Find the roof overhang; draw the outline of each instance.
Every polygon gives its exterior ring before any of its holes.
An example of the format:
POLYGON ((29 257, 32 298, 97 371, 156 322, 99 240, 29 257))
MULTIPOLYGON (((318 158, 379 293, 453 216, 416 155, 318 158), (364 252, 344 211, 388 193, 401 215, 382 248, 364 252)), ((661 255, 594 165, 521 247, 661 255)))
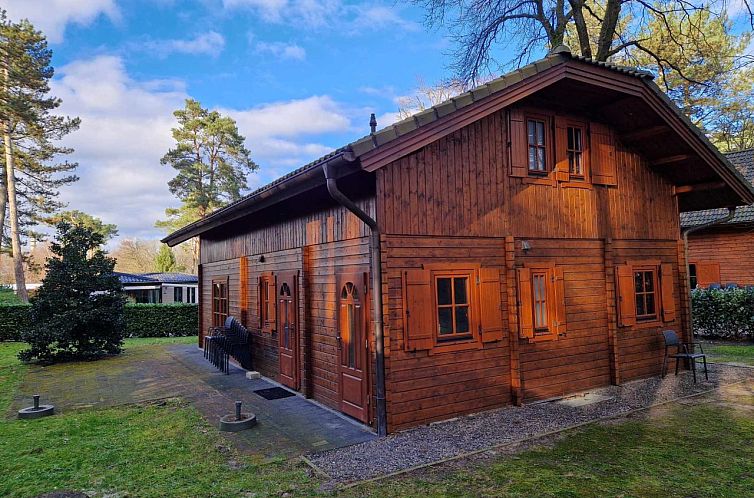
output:
POLYGON ((323 165, 329 164, 344 177, 362 169, 371 172, 503 108, 528 101, 536 101, 564 111, 578 112, 613 126, 624 145, 635 148, 651 167, 674 185, 681 212, 685 211, 754 204, 754 189, 728 161, 654 83, 649 73, 604 63, 596 63, 561 51, 369 135, 301 168, 204 218, 169 235, 162 241, 172 246, 225 224, 305 193, 324 184, 323 165))

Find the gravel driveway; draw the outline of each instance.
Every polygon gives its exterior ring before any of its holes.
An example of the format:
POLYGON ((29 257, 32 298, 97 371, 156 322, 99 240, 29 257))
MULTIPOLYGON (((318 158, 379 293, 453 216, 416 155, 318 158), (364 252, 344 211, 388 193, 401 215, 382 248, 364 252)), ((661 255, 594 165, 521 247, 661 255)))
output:
POLYGON ((340 484, 373 478, 504 444, 538 436, 602 418, 616 416, 639 409, 747 379, 754 380, 754 369, 722 365, 710 365, 710 381, 694 385, 690 372, 685 372, 677 377, 670 375, 663 379, 657 377, 629 382, 620 386, 611 386, 590 391, 588 397, 576 396, 565 400, 526 405, 522 407, 506 407, 427 426, 423 426, 357 445, 308 455, 308 460, 331 478, 331 484, 340 484), (590 398, 603 401, 587 403, 590 398))

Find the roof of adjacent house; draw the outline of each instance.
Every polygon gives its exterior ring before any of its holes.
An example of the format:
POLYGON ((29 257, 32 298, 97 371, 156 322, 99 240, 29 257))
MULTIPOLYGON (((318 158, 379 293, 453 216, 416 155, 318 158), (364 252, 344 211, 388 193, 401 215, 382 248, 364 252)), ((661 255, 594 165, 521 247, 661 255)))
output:
POLYGON ((113 272, 118 277, 122 284, 147 284, 170 283, 181 283, 183 284, 198 283, 198 277, 195 275, 180 273, 161 273, 157 272, 136 274, 121 272, 113 272))
MULTIPOLYGON (((207 217, 181 228, 164 238, 162 241, 172 246, 218 226, 218 220, 229 221, 234 213, 269 198, 298 178, 302 180, 316 173, 316 169, 339 156, 346 156, 352 159, 358 158, 393 141, 473 104, 491 95, 496 94, 549 69, 569 61, 576 61, 646 81, 648 87, 658 95, 665 103, 712 152, 725 166, 727 172, 741 181, 741 176, 710 143, 701 131, 691 123, 663 92, 652 81, 654 77, 652 73, 638 69, 605 62, 600 62, 570 53, 569 47, 559 46, 544 58, 501 76, 475 88, 352 142, 329 153, 283 176, 216 211, 207 217)), ((745 182, 740 182, 746 185, 746 194, 754 200, 754 190, 745 182)))
MULTIPOLYGON (((725 156, 750 183, 754 183, 754 148, 726 153, 725 156)), ((685 228, 702 225, 724 217, 729 213, 725 207, 720 209, 714 209, 681 213, 681 226, 685 228)), ((734 217, 723 225, 732 225, 746 223, 754 223, 754 205, 737 207, 734 217)))

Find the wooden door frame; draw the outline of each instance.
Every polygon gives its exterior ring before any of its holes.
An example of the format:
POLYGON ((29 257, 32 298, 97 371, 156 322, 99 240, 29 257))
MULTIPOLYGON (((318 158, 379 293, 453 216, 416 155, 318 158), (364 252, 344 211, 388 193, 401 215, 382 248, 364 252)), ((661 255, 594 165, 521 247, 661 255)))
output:
MULTIPOLYGON (((336 288, 337 318, 336 337, 340 338, 341 330, 340 315, 341 293, 343 288, 347 282, 351 282, 361 290, 360 301, 362 311, 360 320, 361 325, 363 345, 359 345, 356 351, 361 351, 362 357, 362 394, 364 399, 363 418, 353 417, 366 424, 371 423, 371 379, 370 374, 371 352, 369 331, 370 315, 371 308, 369 296, 372 289, 369 288, 369 272, 364 270, 336 273, 336 288)), ((343 354, 342 342, 338 339, 336 360, 337 374, 337 387, 339 410, 351 416, 343 410, 343 388, 342 384, 343 354)))
POLYGON ((299 284, 300 278, 298 270, 288 272, 283 272, 279 273, 276 284, 275 297, 277 309, 278 329, 278 353, 279 379, 283 384, 296 390, 300 389, 301 381, 300 368, 301 360, 300 335, 301 333, 299 320, 300 300, 299 284), (294 336, 291 340, 293 363, 293 386, 289 386, 282 381, 282 372, 280 369, 280 364, 282 360, 283 322, 283 316, 280 295, 280 289, 284 283, 288 283, 291 291, 291 303, 294 308, 292 313, 294 326, 294 336))

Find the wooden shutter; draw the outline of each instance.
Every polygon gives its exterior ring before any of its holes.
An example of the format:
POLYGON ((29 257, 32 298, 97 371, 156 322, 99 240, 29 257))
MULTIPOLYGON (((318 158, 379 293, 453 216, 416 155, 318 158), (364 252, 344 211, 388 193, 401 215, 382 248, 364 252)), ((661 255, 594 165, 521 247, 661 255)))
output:
POLYGON ((719 263, 711 261, 696 262, 697 282, 698 287, 707 287, 711 284, 716 283, 722 283, 720 277, 720 268, 719 263))
POLYGON ((518 271, 518 291, 519 325, 519 333, 520 337, 530 339, 534 337, 533 310, 533 305, 531 285, 531 276, 529 268, 520 268, 518 271))
POLYGON ((673 275, 673 269, 671 264, 661 264, 661 286, 662 314, 664 322, 669 322, 675 320, 676 315, 675 298, 675 289, 673 275))
POLYGON ((566 333, 566 319, 565 296, 564 273, 562 268, 556 267, 553 271, 553 285, 554 291, 553 314, 555 323, 554 324, 553 331, 557 334, 562 334, 566 333))
POLYGON ((265 327, 264 318, 265 314, 263 309, 264 305, 263 296, 263 291, 265 283, 264 276, 259 276, 257 286, 257 310, 259 322, 259 329, 263 331, 265 327))
POLYGON ((555 155, 556 161, 555 165, 556 177, 558 181, 570 181, 570 171, 567 153, 567 123, 566 119, 560 116, 556 116, 554 121, 555 123, 555 155))
POLYGON ((510 161, 510 175, 516 177, 526 177, 528 174, 528 146, 526 124, 523 112, 518 109, 512 109, 509 113, 509 139, 510 161))
POLYGON ((616 294, 618 302, 617 305, 619 316, 619 325, 625 327, 635 325, 636 321, 635 302, 634 276, 632 265, 618 265, 616 268, 616 294))
POLYGON ((247 319, 248 321, 248 302, 249 286, 248 277, 248 257, 242 256, 239 261, 239 296, 240 318, 241 323, 246 327, 248 326, 247 319))
POLYGON ((501 312, 501 298, 500 271, 495 268, 480 268, 479 292, 480 314, 480 329, 482 342, 491 342, 503 340, 503 328, 501 312))
POLYGON ((267 327, 269 332, 274 332, 276 329, 277 304, 276 306, 277 296, 277 291, 276 278, 274 274, 270 274, 266 283, 268 287, 268 312, 267 327))
POLYGON ((404 272, 404 308, 405 346, 407 351, 426 350, 432 348, 434 341, 434 302, 431 283, 431 274, 429 270, 409 270, 404 272))
POLYGON ((613 135, 611 130, 605 125, 593 122, 590 126, 590 164, 592 175, 592 182, 596 184, 609 185, 617 185, 617 164, 616 149, 613 135))

